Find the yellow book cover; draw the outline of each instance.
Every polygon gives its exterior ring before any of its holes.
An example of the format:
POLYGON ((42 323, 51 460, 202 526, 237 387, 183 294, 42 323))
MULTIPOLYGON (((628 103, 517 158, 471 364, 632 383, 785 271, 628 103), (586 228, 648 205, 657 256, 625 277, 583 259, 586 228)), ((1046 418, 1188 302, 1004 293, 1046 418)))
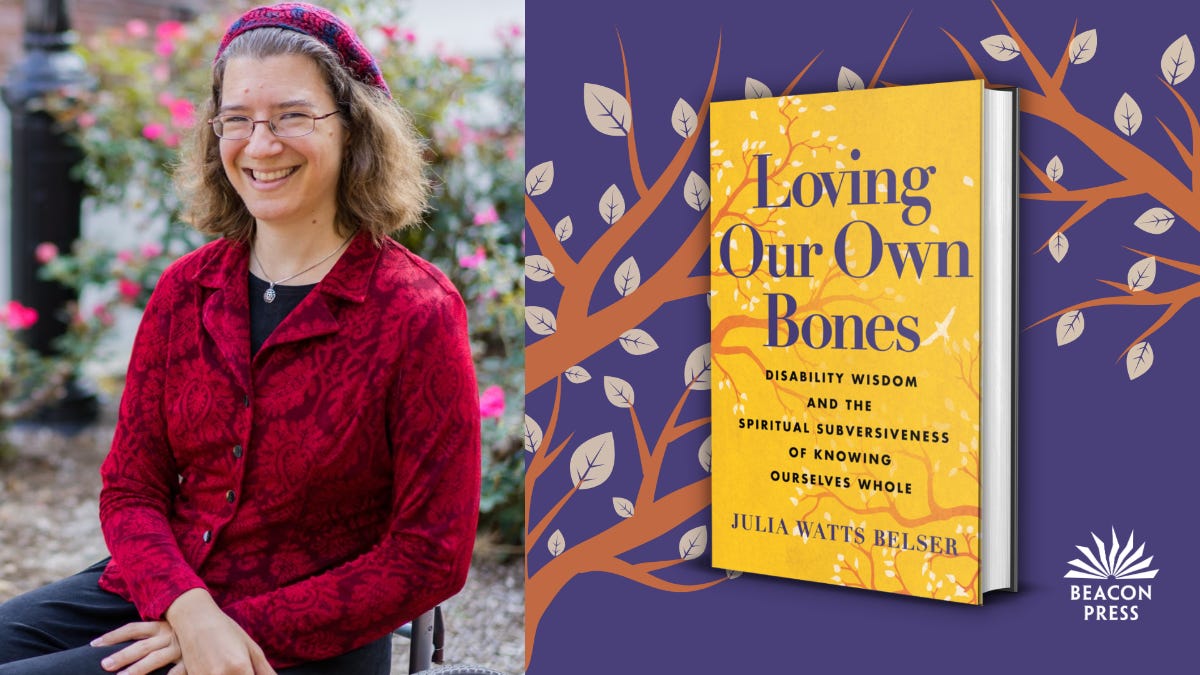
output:
POLYGON ((711 125, 711 254, 713 563, 714 567, 967 603, 982 602, 981 563, 981 291, 984 164, 983 82, 968 81, 713 103, 711 125))

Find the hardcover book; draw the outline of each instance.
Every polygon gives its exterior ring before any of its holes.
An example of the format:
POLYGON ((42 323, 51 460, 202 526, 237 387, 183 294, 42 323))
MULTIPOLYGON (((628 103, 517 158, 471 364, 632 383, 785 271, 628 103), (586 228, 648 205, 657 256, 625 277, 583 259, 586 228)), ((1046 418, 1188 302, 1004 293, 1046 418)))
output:
POLYGON ((712 103, 711 124, 711 341, 731 347, 712 354, 712 565, 719 568, 976 604, 989 589, 1015 589, 1015 394, 1016 90, 992 89, 977 80, 712 103))

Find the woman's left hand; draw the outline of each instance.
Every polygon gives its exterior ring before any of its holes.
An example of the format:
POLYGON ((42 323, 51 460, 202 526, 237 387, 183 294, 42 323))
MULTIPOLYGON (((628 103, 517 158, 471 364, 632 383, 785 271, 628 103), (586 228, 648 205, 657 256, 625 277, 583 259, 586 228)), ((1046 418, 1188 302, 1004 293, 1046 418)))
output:
POLYGON ((148 675, 158 669, 175 664, 167 675, 186 675, 179 643, 171 626, 165 621, 129 623, 94 640, 91 644, 97 647, 133 642, 119 651, 103 659, 100 664, 105 670, 123 675, 148 675))

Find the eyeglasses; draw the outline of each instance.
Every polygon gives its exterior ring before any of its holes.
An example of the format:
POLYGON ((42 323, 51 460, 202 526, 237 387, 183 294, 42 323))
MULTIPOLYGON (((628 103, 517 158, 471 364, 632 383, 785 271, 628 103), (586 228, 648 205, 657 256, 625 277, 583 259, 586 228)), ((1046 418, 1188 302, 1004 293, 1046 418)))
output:
POLYGON ((265 122, 276 137, 287 138, 303 137, 314 132, 316 120, 321 120, 341 112, 336 110, 325 115, 315 116, 300 112, 284 112, 263 120, 255 120, 249 117, 240 115, 225 115, 207 121, 217 137, 227 140, 244 140, 252 135, 255 125, 265 122))

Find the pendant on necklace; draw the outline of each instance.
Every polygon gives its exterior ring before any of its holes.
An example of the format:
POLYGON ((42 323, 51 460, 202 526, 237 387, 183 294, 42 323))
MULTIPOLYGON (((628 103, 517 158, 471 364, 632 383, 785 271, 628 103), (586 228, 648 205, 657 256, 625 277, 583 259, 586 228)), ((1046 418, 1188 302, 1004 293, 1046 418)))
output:
POLYGON ((264 292, 263 297, 264 301, 268 303, 273 303, 276 297, 276 291, 274 290, 274 286, 273 284, 264 292))

